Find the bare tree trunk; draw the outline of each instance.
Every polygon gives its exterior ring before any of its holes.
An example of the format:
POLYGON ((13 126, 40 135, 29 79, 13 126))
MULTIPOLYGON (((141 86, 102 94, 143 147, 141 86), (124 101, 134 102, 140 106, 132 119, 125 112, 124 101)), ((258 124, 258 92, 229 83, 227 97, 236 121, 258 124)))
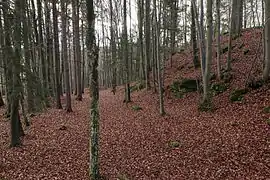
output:
POLYGON ((99 171, 99 116, 99 111, 98 107, 99 103, 99 94, 98 73, 97 67, 98 65, 98 47, 96 46, 95 37, 95 28, 94 26, 95 22, 94 13, 93 0, 88 0, 87 2, 86 0, 87 12, 87 17, 88 27, 86 43, 88 50, 88 58, 91 59, 91 85, 90 87, 92 99, 91 104, 90 115, 91 113, 90 126, 90 133, 91 131, 90 138, 91 136, 90 143, 90 178, 93 180, 98 180, 100 176, 99 171))
POLYGON ((61 87, 60 80, 60 68, 59 45, 58 28, 58 22, 57 20, 58 14, 56 6, 56 1, 53 1, 53 24, 54 28, 53 29, 54 39, 54 43, 55 63, 55 74, 56 96, 56 108, 58 109, 62 109, 60 94, 60 85, 61 87))
POLYGON ((12 16, 9 12, 8 10, 10 7, 9 3, 7 0, 3 0, 3 12, 4 32, 5 34, 4 39, 6 48, 4 50, 4 54, 3 52, 4 58, 3 56, 4 61, 5 73, 6 89, 7 95, 6 93, 7 99, 7 105, 6 116, 9 117, 10 117, 11 112, 11 108, 12 100, 11 99, 13 82, 12 73, 12 61, 9 59, 12 59, 13 55, 13 51, 11 41, 11 33, 10 31, 11 27, 10 20, 8 19, 12 18, 12 16))
POLYGON ((198 57, 197 43, 196 34, 196 29, 195 18, 193 3, 191 3, 191 38, 192 42, 193 56, 193 63, 195 68, 196 68, 200 65, 198 57))
POLYGON ((217 18, 217 39, 216 37, 217 41, 217 47, 216 51, 217 55, 217 76, 220 81, 221 76, 221 72, 220 57, 220 0, 216 0, 216 4, 217 18))
POLYGON ((45 104, 48 108, 49 105, 47 89, 48 89, 47 76, 45 60, 44 53, 44 48, 43 31, 43 24, 42 11, 42 7, 41 0, 37 0, 38 19, 38 44, 39 44, 38 48, 39 56, 41 64, 42 83, 42 95, 44 99, 45 104))
MULTIPOLYGON (((244 28, 247 28, 247 0, 244 0, 244 28)), ((263 1, 264 0, 262 0, 262 1, 263 1)))
POLYGON ((31 76, 32 70, 31 72, 30 58, 29 43, 28 36, 29 38, 28 28, 28 24, 26 15, 27 11, 27 0, 24 0, 24 4, 23 9, 24 10, 23 17, 23 41, 24 45, 25 67, 27 69, 26 74, 26 83, 27 97, 27 101, 28 113, 33 112, 35 111, 33 95, 34 94, 33 89, 34 89, 33 84, 31 81, 31 76))
POLYGON ((144 9, 144 0, 138 0, 138 20, 139 36, 139 46, 140 50, 139 48, 140 54, 140 75, 141 79, 145 80, 146 76, 145 78, 144 57, 144 51, 143 34, 143 25, 144 9))
POLYGON ((210 102, 209 89, 209 76, 211 71, 212 53, 212 36, 213 32, 212 23, 212 2, 213 4, 212 0, 207 0, 207 42, 206 59, 206 66, 205 73, 203 79, 204 77, 204 83, 203 88, 204 92, 203 97, 203 102, 210 102))
POLYGON ((195 0, 192 0, 193 9, 196 21, 196 24, 198 32, 198 41, 200 53, 201 65, 202 78, 204 75, 204 70, 202 65, 205 60, 205 47, 203 41, 203 37, 201 28, 202 30, 203 26, 202 28, 199 23, 197 10, 195 0))
POLYGON ((264 24, 265 20, 264 16, 265 16, 264 4, 264 0, 261 1, 262 9, 262 27, 264 24))
POLYGON ((66 99, 66 105, 65 110, 68 112, 72 112, 71 101, 70 87, 70 83, 69 76, 70 78, 69 71, 68 53, 67 50, 67 16, 66 12, 67 4, 63 1, 65 0, 61 0, 61 12, 62 30, 62 48, 63 46, 62 53, 62 59, 64 62, 65 83, 66 99))
MULTIPOLYGON (((231 70, 231 66, 232 52, 232 39, 233 33, 238 33, 235 31, 237 31, 235 26, 236 22, 234 21, 237 21, 233 18, 235 18, 234 15, 236 14, 232 13, 235 11, 234 7, 235 9, 235 6, 238 7, 236 6, 238 5, 233 5, 232 8, 232 12, 230 19, 229 37, 228 46, 228 54, 227 59, 226 70, 229 71, 231 70)), ((235 3, 234 0, 233 3, 235 3)))
POLYGON ((53 96, 54 94, 53 87, 54 89, 54 82, 53 69, 54 65, 53 60, 53 40, 51 31, 52 27, 51 18, 50 13, 51 15, 51 9, 49 8, 49 4, 48 0, 46 0, 44 1, 45 11, 45 17, 46 37, 47 41, 46 44, 46 52, 47 58, 46 56, 47 64, 47 78, 49 91, 49 95, 53 96))
POLYGON ((265 28, 264 32, 265 40, 264 39, 265 45, 265 59, 263 73, 263 80, 265 81, 269 80, 269 76, 270 62, 270 30, 270 24, 269 20, 270 16, 270 1, 266 0, 265 1, 265 28))
POLYGON ((146 0, 145 5, 145 37, 145 71, 146 89, 150 89, 149 73, 150 67, 149 69, 150 63, 150 6, 151 0, 146 0))
POLYGON ((206 59, 205 44, 206 44, 205 41, 205 37, 204 22, 204 2, 205 1, 201 0, 201 7, 200 11, 201 9, 200 24, 200 30, 199 28, 197 29, 201 31, 201 44, 202 42, 201 46, 203 47, 202 50, 202 56, 201 54, 202 59, 201 64, 203 72, 204 74, 206 66, 206 61, 205 57, 206 59))
POLYGON ((79 4, 78 0, 72 0, 72 11, 74 34, 74 50, 75 60, 74 58, 75 63, 76 73, 77 91, 77 95, 76 100, 81 101, 82 99, 81 79, 81 54, 79 28, 79 4))
POLYGON ((13 147, 21 145, 20 136, 24 134, 22 130, 22 129, 19 117, 19 102, 20 94, 22 91, 22 89, 20 77, 20 69, 21 49, 21 25, 22 7, 21 0, 16 0, 15 3, 15 22, 16 26, 14 26, 14 43, 15 53, 13 58, 11 59, 12 63, 12 80, 13 78, 12 84, 11 105, 11 147, 13 147))
MULTIPOLYGON (((156 30, 154 26, 152 26, 152 47, 153 45, 152 52, 152 59, 153 63, 152 70, 153 81, 154 93, 157 93, 156 80, 157 61, 157 57, 156 56, 157 54, 156 50, 157 52, 156 42, 157 38, 156 40, 156 30)), ((153 22, 155 21, 155 14, 153 13, 152 23, 153 22)), ((154 3, 156 3, 155 1, 154 3)))
POLYGON ((239 36, 241 32, 242 27, 243 11, 242 13, 243 9, 243 0, 232 0, 232 10, 231 17, 234 17, 232 18, 231 19, 231 26, 232 34, 238 35, 239 36))
POLYGON ((116 63, 116 49, 115 36, 113 24, 113 9, 112 0, 110 0, 110 24, 111 28, 110 26, 111 42, 110 40, 111 46, 111 59, 113 67, 112 80, 112 90, 114 95, 116 92, 116 84, 117 86, 116 78, 116 74, 117 76, 116 71, 117 70, 116 63))
POLYGON ((158 79, 159 97, 159 111, 160 115, 164 115, 165 114, 164 105, 163 88, 162 78, 160 58, 160 53, 159 49, 160 45, 159 38, 160 40, 160 35, 159 30, 157 16, 157 9, 156 0, 154 0, 154 22, 155 26, 154 28, 155 40, 155 44, 154 44, 156 51, 155 49, 156 54, 157 70, 158 79))
POLYGON ((82 41, 82 74, 81 72, 82 76, 82 80, 81 83, 82 81, 81 85, 82 93, 84 93, 85 83, 85 48, 84 33, 84 22, 82 18, 81 20, 81 24, 83 25, 81 25, 82 41))
POLYGON ((130 87, 129 80, 130 82, 129 71, 129 66, 128 49, 128 43, 127 26, 127 13, 126 0, 124 0, 123 10, 124 15, 124 19, 123 34, 124 47, 123 48, 124 54, 126 77, 125 76, 126 82, 126 86, 125 97, 125 101, 126 103, 131 102, 130 91, 130 87))

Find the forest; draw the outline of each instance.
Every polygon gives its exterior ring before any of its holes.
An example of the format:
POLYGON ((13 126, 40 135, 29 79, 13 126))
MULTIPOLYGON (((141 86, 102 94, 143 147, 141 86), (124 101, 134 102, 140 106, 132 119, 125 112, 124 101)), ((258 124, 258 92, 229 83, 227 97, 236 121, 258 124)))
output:
POLYGON ((54 179, 67 180, 109 180, 162 179, 166 180, 207 179, 270 179, 270 173, 270 45, 270 1, 263 0, 101 0, 0 0, 0 180, 50 180, 54 179))

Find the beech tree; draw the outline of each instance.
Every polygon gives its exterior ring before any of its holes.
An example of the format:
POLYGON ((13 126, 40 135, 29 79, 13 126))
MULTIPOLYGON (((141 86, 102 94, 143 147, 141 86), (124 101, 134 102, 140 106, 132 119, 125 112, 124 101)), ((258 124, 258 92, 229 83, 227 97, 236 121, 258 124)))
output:
POLYGON ((116 62, 117 58, 116 54, 117 48, 116 50, 115 35, 114 28, 113 23, 114 25, 113 20, 114 22, 113 15, 113 7, 112 0, 110 0, 110 31, 111 39, 110 41, 111 45, 110 43, 111 49, 111 59, 113 67, 112 78, 112 90, 115 95, 117 83, 116 81, 117 71, 116 62))
POLYGON ((88 51, 88 57, 90 61, 90 70, 91 80, 90 89, 92 100, 91 99, 90 116, 90 169, 90 176, 92 180, 96 180, 99 179, 100 174, 99 173, 99 159, 98 161, 99 155, 99 107, 98 109, 99 103, 99 92, 98 73, 97 66, 98 68, 99 49, 97 45, 96 46, 95 27, 95 20, 94 7, 93 0, 86 0, 87 14, 87 23, 88 25, 87 30, 86 43, 88 51))
POLYGON ((232 34, 239 35, 240 35, 240 32, 242 28, 243 11, 243 0, 233 0, 232 3, 232 11, 231 18, 232 16, 231 21, 231 28, 232 34))
POLYGON ((193 55, 193 63, 195 68, 197 68, 198 67, 200 63, 199 64, 198 54, 197 45, 196 30, 195 15, 194 10, 193 3, 191 3, 191 11, 190 9, 191 13, 191 35, 193 55))
POLYGON ((129 66, 128 49, 128 43, 127 26, 127 13, 126 0, 124 0, 123 5, 124 16, 123 33, 123 52, 124 50, 123 54, 124 54, 123 58, 125 62, 125 75, 126 73, 125 79, 126 83, 125 96, 125 102, 127 103, 131 101, 130 93, 129 74, 129 66))
POLYGON ((144 29, 145 33, 145 75, 146 85, 146 89, 149 89, 150 87, 150 83, 149 78, 150 78, 149 74, 150 68, 150 6, 151 0, 146 0, 145 5, 145 25, 144 29))
POLYGON ((216 51, 217 55, 217 76, 220 81, 221 76, 221 72, 220 57, 220 43, 221 45, 220 38, 220 33, 221 35, 220 30, 220 0, 216 0, 216 4, 217 20, 216 18, 217 24, 217 47, 216 51))
POLYGON ((156 0, 153 0, 154 6, 154 24, 155 44, 154 44, 156 55, 155 55, 157 63, 157 72, 158 80, 159 98, 159 111, 160 115, 164 115, 165 114, 164 105, 163 86, 162 79, 162 77, 163 79, 161 70, 162 68, 160 56, 160 33, 158 23, 157 5, 155 4, 157 4, 156 0))
POLYGON ((206 65, 205 72, 203 78, 204 79, 203 84, 203 92, 204 90, 203 97, 203 102, 206 103, 210 103, 209 88, 209 78, 211 70, 212 54, 212 30, 213 32, 212 25, 212 0, 207 0, 207 34, 206 59, 206 65))
POLYGON ((57 21, 58 14, 56 5, 56 1, 54 1, 52 2, 53 10, 53 28, 54 40, 54 44, 55 62, 55 77, 56 95, 56 106, 58 109, 62 109, 61 100, 61 94, 60 89, 61 91, 60 76, 60 60, 59 47, 59 43, 58 26, 58 19, 57 21))
POLYGON ((265 81, 269 80, 269 76, 270 62, 270 30, 270 25, 269 21, 270 17, 270 2, 266 0, 265 1, 265 24, 264 35, 265 41, 264 39, 265 45, 265 59, 263 73, 263 80, 265 81))
POLYGON ((76 72, 75 70, 76 75, 77 89, 77 95, 76 100, 81 101, 82 99, 82 93, 81 74, 81 48, 80 43, 79 24, 79 0, 72 0, 72 9, 73 27, 73 33, 74 31, 73 38, 74 51, 74 60, 75 66, 76 72))
POLYGON ((144 54, 143 31, 144 9, 144 0, 138 0, 138 27, 139 35, 138 39, 139 43, 140 61, 140 68, 139 68, 140 70, 139 75, 140 73, 140 78, 144 80, 146 77, 145 78, 144 57, 145 57, 144 54))
POLYGON ((69 72, 69 68, 67 44, 67 16, 66 11, 67 3, 63 0, 61 0, 61 12, 62 30, 62 61, 64 61, 65 83, 66 102, 66 106, 65 108, 67 112, 71 112, 72 111, 71 102, 70 87, 70 83, 69 76, 70 76, 69 72))

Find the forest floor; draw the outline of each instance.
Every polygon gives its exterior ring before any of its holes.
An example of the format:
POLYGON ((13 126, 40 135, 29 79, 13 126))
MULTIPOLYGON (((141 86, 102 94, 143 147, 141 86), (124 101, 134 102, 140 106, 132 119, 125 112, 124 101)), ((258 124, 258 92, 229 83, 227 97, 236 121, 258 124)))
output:
MULTIPOLYGON (((262 112, 264 108, 270 105, 270 90, 267 85, 259 89, 248 92, 242 101, 233 103, 229 102, 229 95, 233 89, 243 87, 249 71, 255 77, 261 73, 261 57, 255 58, 258 53, 261 30, 245 30, 242 37, 235 40, 234 45, 232 68, 233 79, 228 90, 214 97, 213 101, 215 108, 215 112, 198 112, 198 104, 200 97, 197 92, 188 93, 181 99, 172 98, 167 89, 165 100, 165 107, 166 115, 162 117, 158 114, 158 95, 150 91, 144 90, 132 93, 132 103, 123 104, 123 89, 119 88, 115 96, 108 90, 101 90, 100 95, 100 165, 101 175, 106 179, 176 179, 270 179, 270 127, 266 120, 270 119, 270 114, 262 112), (134 112, 133 106, 138 106, 143 109, 134 112), (248 53, 244 56, 245 49, 249 49, 248 53)), ((86 92, 82 102, 73 101, 73 113, 66 113, 62 110, 50 109, 43 113, 31 118, 32 125, 23 138, 23 147, 9 149, 9 122, 1 117, 0 124, 0 179, 11 180, 51 179, 76 180, 83 180, 88 179, 89 112, 90 98, 86 92), (66 126, 66 130, 60 130, 62 126, 66 126)), ((200 77, 200 72, 192 67, 191 53, 188 49, 181 53, 177 54, 173 57, 172 69, 169 60, 165 74, 165 85, 167 86, 180 77, 200 77)), ((225 64, 226 53, 222 57, 222 64, 225 64)), ((211 68, 215 70, 215 59, 211 68)), ((225 43, 228 39, 224 38, 221 42, 225 43)))

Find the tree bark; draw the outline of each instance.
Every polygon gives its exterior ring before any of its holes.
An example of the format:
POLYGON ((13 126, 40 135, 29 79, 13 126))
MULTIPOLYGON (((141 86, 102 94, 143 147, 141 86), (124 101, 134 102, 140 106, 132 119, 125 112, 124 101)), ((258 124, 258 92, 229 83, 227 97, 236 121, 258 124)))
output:
POLYGON ((196 36, 196 27, 195 18, 193 3, 191 3, 191 37, 192 41, 193 57, 193 63, 195 68, 196 68, 200 65, 198 57, 197 41, 196 36))
POLYGON ((145 37, 145 74, 146 88, 147 90, 150 89, 150 82, 149 77, 150 79, 149 73, 150 67, 149 69, 150 63, 150 6, 151 0, 146 0, 145 5, 145 37))
POLYGON ((100 176, 99 171, 99 107, 98 109, 99 101, 99 95, 98 72, 97 68, 98 64, 98 51, 99 51, 95 41, 95 17, 94 13, 93 0, 88 0, 86 1, 87 11, 87 18, 88 26, 86 43, 88 51, 88 58, 91 59, 91 81, 90 90, 92 98, 91 103, 91 107, 90 112, 91 116, 90 121, 90 133, 91 131, 90 138, 90 173, 90 178, 93 180, 98 180, 100 176))
POLYGON ((113 68, 112 77, 112 90, 114 95, 116 91, 116 84, 117 86, 116 78, 117 74, 116 73, 117 68, 116 65, 116 51, 117 51, 116 49, 115 36, 113 24, 113 9, 112 0, 110 0, 110 24, 111 28, 110 26, 111 42, 110 40, 111 46, 111 59, 113 67, 111 68, 113 68))
POLYGON ((217 41, 217 47, 216 51, 217 55, 217 76, 220 81, 221 76, 221 72, 220 57, 220 0, 216 0, 216 4, 217 18, 217 39, 216 37, 217 41))
POLYGON ((130 82, 129 71, 129 66, 128 49, 128 44, 127 27, 127 13, 126 0, 124 0, 123 10, 124 15, 124 19, 123 34, 123 41, 124 41, 123 45, 124 45, 123 49, 124 53, 125 67, 125 76, 126 85, 125 98, 125 102, 127 103, 131 102, 130 91, 130 87, 129 80, 130 82))
POLYGON ((60 80, 60 62, 59 45, 58 27, 58 19, 57 21, 58 14, 56 6, 56 1, 53 1, 52 6, 53 4, 53 24, 54 44, 55 62, 55 77, 56 95, 56 108, 58 109, 62 109, 60 93, 60 85, 61 87, 60 80))
POLYGON ((15 53, 13 58, 11 59, 12 63, 12 80, 13 78, 12 84, 11 105, 11 147, 15 147, 16 146, 21 145, 20 136, 24 134, 22 130, 20 121, 19 116, 19 102, 22 90, 21 82, 20 77, 20 69, 21 49, 21 25, 22 7, 21 0, 16 0, 15 3, 15 18, 14 35, 14 41, 15 53))
POLYGON ((263 79, 264 81, 268 81, 269 79, 270 60, 270 24, 269 20, 270 16, 270 1, 266 0, 265 1, 265 26, 264 33, 265 41, 264 39, 265 45, 265 59, 263 73, 263 79))
POLYGON ((44 52, 44 48, 43 31, 43 24, 42 11, 42 7, 41 0, 37 0, 38 19, 38 45, 39 43, 38 49, 41 66, 42 82, 42 95, 44 99, 45 104, 48 108, 49 106, 49 102, 47 98, 48 98, 48 87, 46 67, 44 52))
POLYGON ((213 32, 212 17, 212 0, 207 0, 207 41, 206 58, 206 67, 204 75, 204 83, 203 88, 204 92, 203 97, 203 102, 210 102, 209 89, 209 77, 211 69, 212 55, 212 36, 213 32))
POLYGON ((26 74, 26 81, 27 99, 27 104, 28 112, 30 113, 35 111, 34 103, 34 99, 33 95, 34 93, 33 88, 34 90, 33 84, 31 80, 32 79, 31 76, 32 72, 31 70, 30 57, 31 59, 29 48, 29 38, 28 40, 29 35, 28 28, 28 24, 26 15, 27 11, 27 0, 24 0, 23 5, 23 12, 24 10, 23 17, 23 38, 25 62, 26 74))
POLYGON ((155 32, 154 30, 155 38, 155 50, 156 54, 157 70, 158 80, 159 98, 159 111, 160 115, 164 115, 165 114, 164 105, 163 88, 161 68, 160 50, 159 52, 160 46, 160 34, 158 24, 157 13, 157 9, 156 0, 154 0, 154 16, 155 32))
POLYGON ((64 70, 65 76, 64 74, 65 80, 65 87, 66 101, 66 105, 65 110, 68 112, 72 112, 71 101, 70 84, 69 76, 70 78, 69 70, 69 66, 67 44, 67 16, 66 11, 67 5, 65 1, 63 0, 61 0, 61 12, 62 30, 62 48, 63 46, 62 53, 62 59, 64 62, 64 70))
POLYGON ((242 27, 242 23, 243 15, 242 10, 243 12, 243 0, 233 0, 232 5, 231 22, 231 26, 232 34, 238 35, 239 37, 242 27))
POLYGON ((74 33, 74 51, 75 59, 74 59, 76 71, 77 92, 77 95, 76 100, 81 101, 82 101, 82 96, 81 79, 81 49, 80 42, 79 25, 79 4, 78 0, 72 0, 72 13, 74 33))

